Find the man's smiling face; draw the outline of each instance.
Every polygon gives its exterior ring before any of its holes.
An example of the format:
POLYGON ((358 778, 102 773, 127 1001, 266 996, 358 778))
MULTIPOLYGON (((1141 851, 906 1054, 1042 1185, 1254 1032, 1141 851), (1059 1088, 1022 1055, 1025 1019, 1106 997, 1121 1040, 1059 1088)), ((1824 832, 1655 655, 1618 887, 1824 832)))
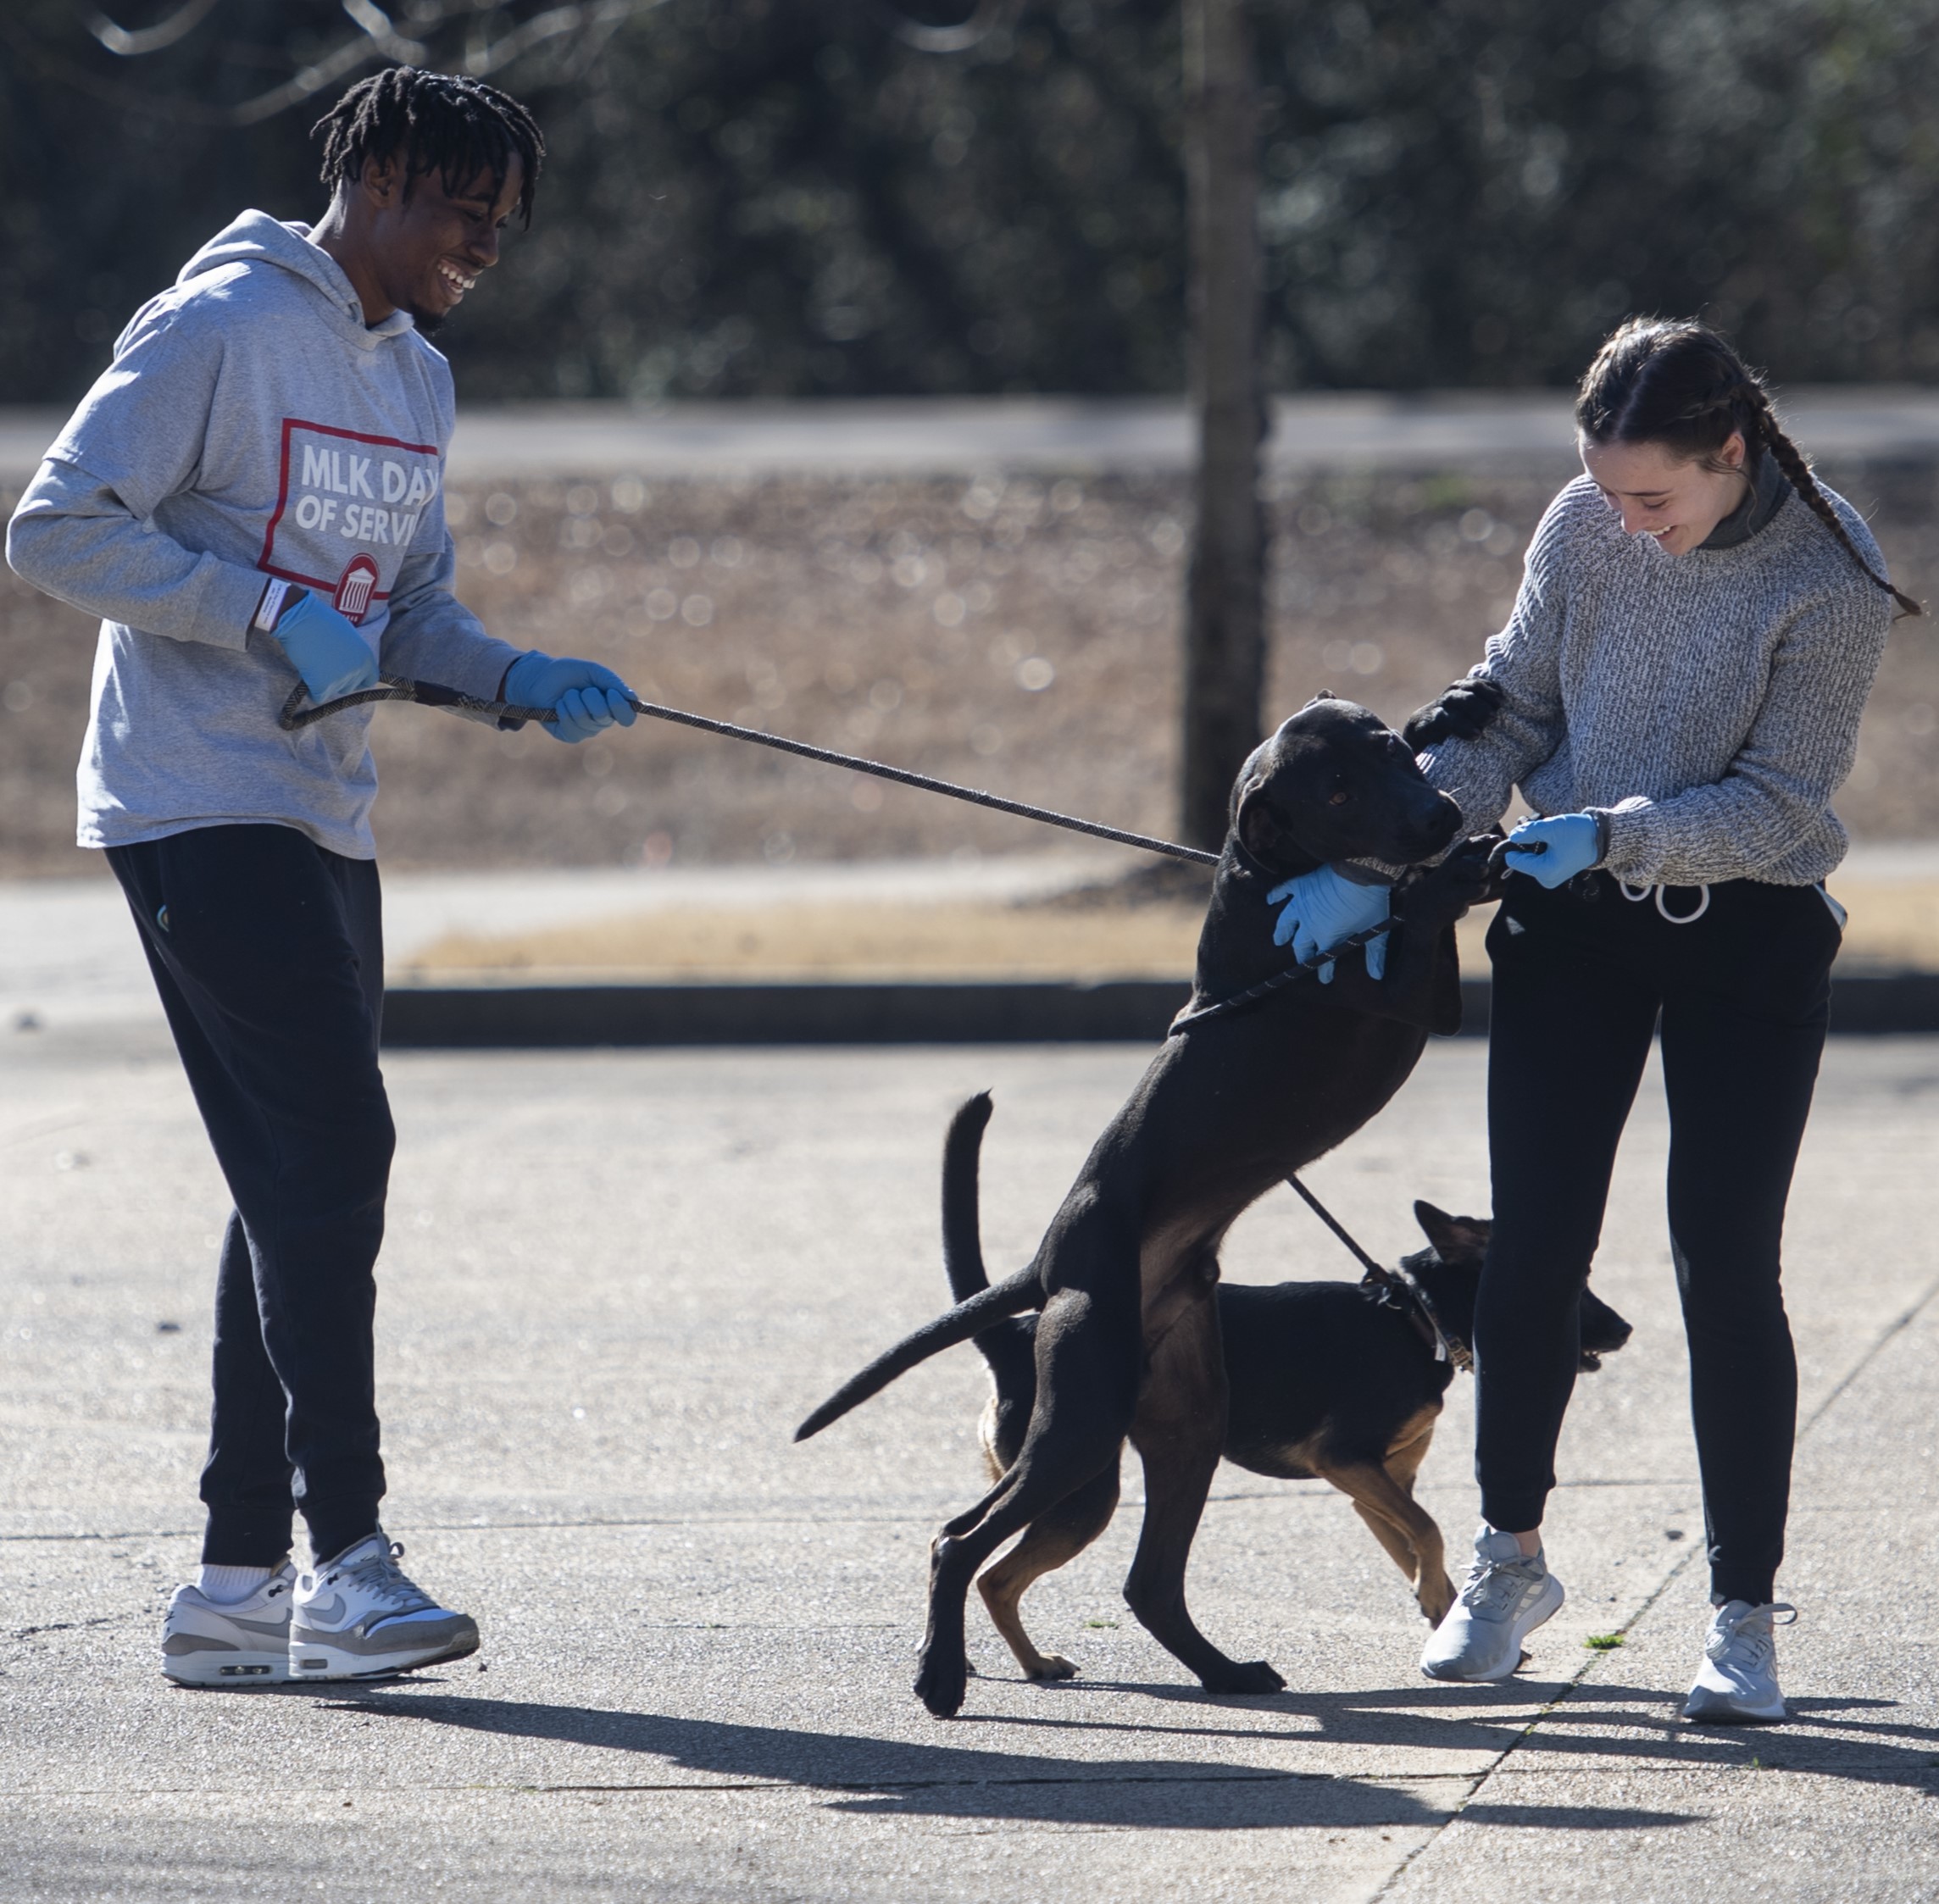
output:
POLYGON ((472 287, 480 274, 498 262, 501 233, 517 206, 523 182, 523 168, 514 156, 501 181, 487 169, 450 191, 436 169, 415 175, 405 190, 402 166, 395 158, 367 164, 364 184, 373 202, 369 260, 386 303, 411 314, 421 331, 434 332, 472 287))

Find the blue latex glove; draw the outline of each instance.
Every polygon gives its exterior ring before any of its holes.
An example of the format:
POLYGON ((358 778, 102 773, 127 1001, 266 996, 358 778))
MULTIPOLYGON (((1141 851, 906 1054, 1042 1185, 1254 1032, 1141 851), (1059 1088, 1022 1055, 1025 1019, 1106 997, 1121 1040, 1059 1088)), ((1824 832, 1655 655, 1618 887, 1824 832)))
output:
POLYGON ((1589 813, 1582 813, 1525 820, 1513 832, 1503 858, 1508 870, 1532 877, 1544 888, 1553 890, 1599 863, 1604 851, 1597 820, 1589 813), (1547 849, 1538 855, 1521 849, 1538 843, 1547 849))
MULTIPOLYGON (((1286 902, 1274 929, 1275 945, 1292 943, 1296 958, 1304 964, 1347 938, 1385 921, 1390 915, 1390 890, 1385 885, 1358 884, 1324 864, 1314 871, 1288 880, 1268 892, 1268 904, 1286 902)), ((1387 936, 1384 932, 1364 946, 1368 976, 1377 980, 1384 977, 1387 936)), ((1320 983, 1331 983, 1334 975, 1334 962, 1328 960, 1320 967, 1320 983)))
POLYGON ((375 654, 355 626, 329 603, 307 591, 284 606, 272 633, 299 674, 313 702, 319 705, 378 686, 379 671, 375 654))
POLYGON ((514 662, 506 672, 502 698, 514 706, 553 708, 558 718, 545 730, 562 742, 575 743, 590 738, 615 724, 630 727, 637 719, 626 684, 609 669, 584 659, 553 658, 533 650, 514 662))

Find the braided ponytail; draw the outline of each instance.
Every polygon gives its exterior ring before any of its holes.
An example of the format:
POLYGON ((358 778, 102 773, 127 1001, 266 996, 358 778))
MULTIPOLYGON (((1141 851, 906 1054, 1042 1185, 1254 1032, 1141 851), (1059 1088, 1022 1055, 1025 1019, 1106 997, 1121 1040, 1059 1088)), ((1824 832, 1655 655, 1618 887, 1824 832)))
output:
POLYGON ((1718 333, 1700 321, 1638 319, 1625 323, 1606 341, 1581 381, 1575 414, 1581 432, 1593 443, 1652 442, 1716 472, 1747 475, 1758 456, 1769 453, 1797 495, 1836 538, 1852 561, 1875 586, 1891 595, 1903 616, 1922 616, 1922 605, 1895 586, 1865 560, 1816 480, 1805 458, 1781 427, 1763 380, 1718 333), (1747 456, 1742 469, 1722 462, 1720 452, 1733 434, 1741 435, 1747 456))

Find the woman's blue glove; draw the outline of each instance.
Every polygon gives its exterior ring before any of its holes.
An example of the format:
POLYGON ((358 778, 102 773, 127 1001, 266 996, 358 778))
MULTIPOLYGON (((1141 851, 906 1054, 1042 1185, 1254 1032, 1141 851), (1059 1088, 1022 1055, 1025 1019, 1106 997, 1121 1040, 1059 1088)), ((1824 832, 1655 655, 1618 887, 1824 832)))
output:
POLYGON ((380 674, 376 657, 356 626, 326 602, 305 591, 285 604, 271 632, 301 676, 312 701, 318 706, 377 686, 380 674))
POLYGON ((1514 830, 1503 854, 1506 869, 1531 877, 1546 889, 1553 889, 1600 863, 1606 852, 1600 824, 1593 814, 1581 813, 1525 820, 1514 830), (1537 845, 1545 849, 1538 853, 1524 850, 1537 845))
POLYGON ((514 661, 506 671, 501 697, 513 706, 554 709, 557 723, 547 724, 547 730, 563 742, 578 743, 616 724, 630 727, 637 718, 626 683, 609 669, 584 659, 553 658, 533 650, 514 661))
MULTIPOLYGON (((1292 944, 1296 958, 1303 965, 1349 937, 1382 923, 1390 917, 1390 891, 1385 885, 1364 885, 1342 875, 1328 864, 1281 883, 1267 894, 1268 904, 1286 902, 1274 929, 1275 945, 1292 944)), ((1364 946, 1368 976, 1377 980, 1383 978, 1388 935, 1382 933, 1364 946)), ((1329 959, 1319 968, 1321 983, 1332 982, 1334 963, 1329 959)))

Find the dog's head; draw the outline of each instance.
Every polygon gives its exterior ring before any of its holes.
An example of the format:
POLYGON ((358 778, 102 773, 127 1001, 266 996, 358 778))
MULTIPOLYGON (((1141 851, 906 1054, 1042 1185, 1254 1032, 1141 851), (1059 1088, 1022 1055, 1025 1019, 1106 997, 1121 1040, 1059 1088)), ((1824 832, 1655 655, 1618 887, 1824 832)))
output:
MULTIPOLYGON (((1489 1218, 1450 1215, 1422 1199, 1413 1206, 1431 1247, 1403 1258, 1403 1264, 1416 1279, 1434 1304, 1443 1331, 1461 1347, 1471 1349, 1475 1303, 1482 1264, 1492 1227, 1489 1218)), ((1620 1349, 1631 1338, 1632 1325, 1586 1288, 1580 1297, 1581 1369, 1592 1372, 1600 1368, 1602 1356, 1620 1349)))
POLYGON ((1231 797, 1229 841, 1272 875, 1291 876, 1325 862, 1353 860, 1402 868, 1434 857, 1460 831, 1461 816, 1453 801, 1430 785, 1404 741, 1368 709, 1324 694, 1287 719, 1245 763, 1231 797))

